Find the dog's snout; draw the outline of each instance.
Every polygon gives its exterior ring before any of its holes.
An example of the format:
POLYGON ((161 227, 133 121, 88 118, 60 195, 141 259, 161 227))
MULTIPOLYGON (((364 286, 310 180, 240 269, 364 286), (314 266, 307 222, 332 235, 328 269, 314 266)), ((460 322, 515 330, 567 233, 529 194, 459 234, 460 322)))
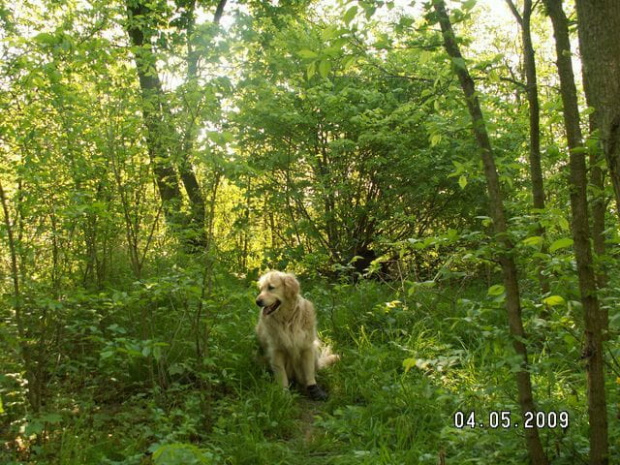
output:
POLYGON ((264 307, 264 303, 262 299, 262 298, 258 297, 260 298, 257 298, 255 302, 256 302, 256 304, 260 307, 264 307))

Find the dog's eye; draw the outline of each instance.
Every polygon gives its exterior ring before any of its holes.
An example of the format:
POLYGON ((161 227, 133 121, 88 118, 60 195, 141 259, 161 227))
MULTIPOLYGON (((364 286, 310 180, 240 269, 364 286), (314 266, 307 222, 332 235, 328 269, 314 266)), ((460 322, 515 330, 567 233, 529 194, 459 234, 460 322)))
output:
POLYGON ((275 288, 274 286, 270 284, 269 286, 268 284, 268 290, 271 291, 275 289, 275 288))

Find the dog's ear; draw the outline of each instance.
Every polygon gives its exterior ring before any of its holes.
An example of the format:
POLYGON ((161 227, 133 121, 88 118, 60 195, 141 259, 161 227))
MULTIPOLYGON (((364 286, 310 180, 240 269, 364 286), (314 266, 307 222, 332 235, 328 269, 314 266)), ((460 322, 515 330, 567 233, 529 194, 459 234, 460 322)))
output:
POLYGON ((290 274, 285 274, 283 278, 284 292, 288 299, 292 300, 296 298, 300 291, 300 285, 294 275, 290 274))

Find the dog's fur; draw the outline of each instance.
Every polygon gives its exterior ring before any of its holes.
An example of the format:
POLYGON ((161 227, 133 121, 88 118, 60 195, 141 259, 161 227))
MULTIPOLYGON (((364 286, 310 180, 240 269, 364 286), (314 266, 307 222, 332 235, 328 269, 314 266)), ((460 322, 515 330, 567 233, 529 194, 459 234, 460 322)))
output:
POLYGON ((315 311, 312 303, 301 296, 299 283, 294 275, 277 271, 271 271, 262 276, 259 280, 260 293, 256 299, 256 303, 261 309, 256 330, 259 342, 263 349, 280 386, 288 389, 290 381, 295 381, 307 389, 312 398, 323 399, 327 396, 316 385, 315 373, 318 369, 331 364, 340 358, 332 353, 328 346, 322 346, 317 336, 315 311))

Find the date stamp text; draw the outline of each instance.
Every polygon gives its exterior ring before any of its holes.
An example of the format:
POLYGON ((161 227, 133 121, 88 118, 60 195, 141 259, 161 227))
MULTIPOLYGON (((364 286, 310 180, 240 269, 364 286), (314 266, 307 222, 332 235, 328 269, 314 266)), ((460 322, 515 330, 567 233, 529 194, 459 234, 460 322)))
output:
POLYGON ((512 412, 508 411, 490 411, 486 414, 478 414, 474 411, 466 412, 456 411, 453 417, 453 426, 458 429, 473 428, 504 429, 514 429, 518 428, 529 429, 554 429, 559 428, 564 429, 568 428, 570 422, 569 413, 566 411, 549 411, 527 412, 522 416, 519 415, 519 420, 513 420, 512 412))

